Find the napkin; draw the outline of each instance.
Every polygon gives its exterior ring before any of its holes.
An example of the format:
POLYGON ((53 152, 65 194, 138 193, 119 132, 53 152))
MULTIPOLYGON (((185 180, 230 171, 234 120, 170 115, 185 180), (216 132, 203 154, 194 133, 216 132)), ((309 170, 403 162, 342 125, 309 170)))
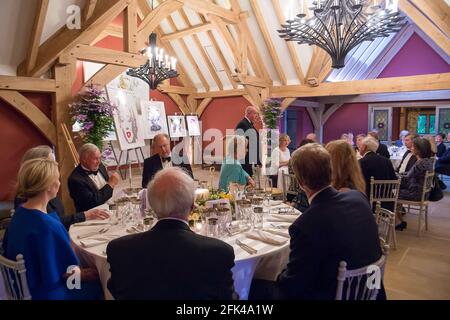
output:
POLYGON ((84 248, 89 248, 103 244, 109 243, 108 242, 112 239, 104 238, 96 238, 94 239, 85 239, 80 241, 81 246, 84 248))
POLYGON ((255 230, 249 233, 246 233, 246 237, 254 240, 258 240, 265 243, 273 245, 277 245, 277 246, 285 244, 288 240, 285 238, 275 235, 263 231, 257 230, 255 230))
POLYGON ((283 237, 288 238, 290 238, 290 234, 289 236, 288 232, 283 231, 274 229, 263 229, 263 231, 283 237))
POLYGON ((282 221, 283 222, 289 222, 293 223, 298 217, 298 215, 294 215, 278 214, 271 214, 271 216, 275 219, 271 219, 268 221, 273 221, 278 222, 282 221))
POLYGON ((270 206, 278 206, 282 204, 284 202, 280 200, 270 200, 270 206))

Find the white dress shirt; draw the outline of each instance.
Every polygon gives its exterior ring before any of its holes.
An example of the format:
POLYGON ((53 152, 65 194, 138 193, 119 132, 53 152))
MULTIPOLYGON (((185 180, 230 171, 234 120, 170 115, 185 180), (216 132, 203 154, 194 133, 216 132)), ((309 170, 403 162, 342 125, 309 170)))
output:
MULTIPOLYGON (((94 184, 97 188, 99 190, 103 188, 107 183, 107 182, 100 171, 98 171, 97 175, 91 174, 88 175, 88 177, 92 180, 94 184)), ((82 167, 84 170, 89 171, 89 170, 82 166, 82 167)))

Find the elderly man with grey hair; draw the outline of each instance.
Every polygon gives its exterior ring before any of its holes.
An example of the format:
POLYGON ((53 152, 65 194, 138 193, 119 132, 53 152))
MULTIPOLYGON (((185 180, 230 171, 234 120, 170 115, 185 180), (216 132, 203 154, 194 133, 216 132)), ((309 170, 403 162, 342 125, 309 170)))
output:
POLYGON ((245 158, 245 162, 242 166, 244 170, 250 176, 254 175, 252 165, 261 165, 260 157, 259 134, 258 130, 253 126, 260 121, 260 115, 258 109, 254 106, 248 106, 245 110, 245 115, 243 119, 237 124, 236 129, 236 134, 240 135, 244 135, 247 139, 248 143, 247 147, 248 149, 245 158))
POLYGON ((148 183, 150 182, 156 173, 164 168, 166 168, 174 166, 178 166, 182 168, 192 177, 193 177, 192 169, 188 159, 186 157, 182 157, 177 159, 172 159, 170 143, 170 137, 166 134, 159 134, 154 137, 152 145, 152 156, 144 160, 144 166, 142 178, 142 188, 147 188, 148 183))
MULTIPOLYGON (((379 142, 374 138, 370 136, 366 136, 360 143, 360 153, 362 157, 359 161, 365 181, 366 185, 366 195, 370 200, 370 182, 372 176, 376 180, 393 180, 397 179, 392 163, 390 160, 376 153, 379 147, 379 142)), ((393 207, 388 206, 387 209, 392 209, 393 207)))
POLYGON ((79 150, 80 163, 72 172, 68 179, 68 184, 70 195, 74 202, 77 211, 85 211, 103 204, 112 197, 114 188, 116 187, 119 182, 119 175, 115 172, 109 176, 105 166, 101 162, 101 155, 100 151, 96 145, 89 143, 82 146, 79 150))
POLYGON ((233 278, 231 269, 234 265, 234 252, 231 246, 220 240, 199 235, 190 230, 188 223, 188 216, 194 206, 195 194, 195 185, 193 179, 184 171, 180 168, 173 167, 160 170, 148 185, 148 200, 158 219, 157 224, 149 231, 120 238, 110 242, 107 248, 108 261, 110 265, 111 277, 108 283, 108 288, 115 299, 175 300, 230 299, 234 296, 233 278))

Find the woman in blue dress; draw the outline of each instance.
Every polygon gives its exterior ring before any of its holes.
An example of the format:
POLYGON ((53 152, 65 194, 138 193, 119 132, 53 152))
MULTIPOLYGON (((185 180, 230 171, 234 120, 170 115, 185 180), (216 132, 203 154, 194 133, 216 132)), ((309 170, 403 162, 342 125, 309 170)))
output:
POLYGON ((246 185, 248 184, 254 187, 255 185, 253 180, 244 170, 239 160, 244 159, 246 154, 247 142, 245 137, 241 136, 233 136, 229 142, 227 146, 227 155, 221 168, 219 183, 219 189, 228 192, 230 183, 237 183, 241 185, 246 185))
POLYGON ((58 165, 54 160, 40 158, 25 161, 21 166, 18 175, 18 196, 28 200, 17 208, 8 227, 4 242, 5 255, 8 259, 15 260, 18 254, 23 254, 25 261, 27 281, 33 299, 44 300, 98 299, 102 298, 102 291, 98 279, 98 274, 95 269, 85 268, 80 270, 80 287, 68 272, 72 272, 73 268, 79 266, 79 262, 70 244, 69 235, 61 222, 57 213, 47 211, 48 202, 56 196, 60 186, 58 165))

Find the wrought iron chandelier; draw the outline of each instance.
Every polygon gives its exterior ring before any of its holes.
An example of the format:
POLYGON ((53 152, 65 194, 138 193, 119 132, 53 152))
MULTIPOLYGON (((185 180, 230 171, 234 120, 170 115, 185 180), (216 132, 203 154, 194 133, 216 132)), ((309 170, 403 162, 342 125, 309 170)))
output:
POLYGON ((177 59, 164 54, 164 50, 156 46, 157 35, 155 33, 151 33, 149 37, 149 47, 141 51, 141 54, 146 54, 148 57, 148 61, 141 67, 134 69, 129 69, 127 72, 128 75, 138 78, 148 83, 151 89, 156 89, 159 84, 164 80, 176 77, 179 75, 176 69, 177 59))
MULTIPOLYGON (((148 61, 141 67, 134 69, 129 69, 127 72, 128 75, 138 78, 146 82, 152 90, 157 88, 157 87, 162 81, 179 76, 178 72, 176 70, 177 59, 168 55, 164 55, 164 51, 162 48, 158 48, 156 44, 157 37, 156 33, 151 33, 149 37, 149 47, 141 51, 141 54, 147 55, 148 61)), ((151 3, 151 10, 154 11, 154 1, 152 0, 151 3)))
POLYGON ((301 12, 293 19, 288 20, 282 25, 282 29, 278 30, 279 36, 287 41, 294 41, 300 44, 316 45, 326 51, 332 57, 332 67, 338 69, 344 67, 346 55, 359 44, 365 41, 372 41, 379 37, 387 37, 391 33, 400 31, 402 27, 406 24, 405 18, 399 15, 397 8, 398 0, 384 0, 384 6, 378 4, 378 0, 316 0, 312 2, 313 7, 308 9, 313 11, 313 16, 308 19, 304 7, 304 0, 300 0, 300 8, 301 12))

